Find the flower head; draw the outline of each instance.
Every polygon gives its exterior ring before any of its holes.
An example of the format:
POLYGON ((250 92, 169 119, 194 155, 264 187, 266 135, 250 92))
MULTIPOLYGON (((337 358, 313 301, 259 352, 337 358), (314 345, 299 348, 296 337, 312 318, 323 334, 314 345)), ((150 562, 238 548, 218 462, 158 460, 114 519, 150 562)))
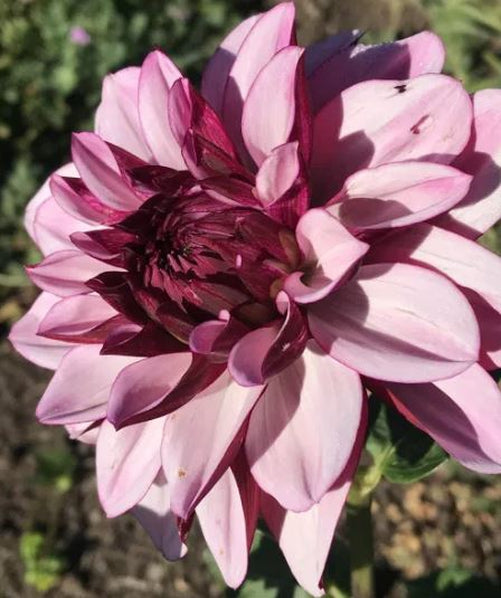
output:
POLYGON ((69 37, 72 42, 77 45, 84 46, 88 45, 91 42, 91 38, 89 34, 83 27, 79 26, 75 26, 71 28, 69 37))
POLYGON ((72 142, 72 162, 53 175, 27 207, 26 227, 46 257, 27 272, 43 292, 10 335, 17 350, 36 363, 57 370, 36 411, 42 423, 65 425, 72 437, 96 444, 98 487, 102 505, 110 517, 132 510, 169 560, 182 556, 193 513, 197 514, 207 541, 229 585, 241 584, 258 515, 266 519, 300 584, 317 596, 324 563, 364 440, 368 391, 376 389, 464 465, 483 472, 501 471, 501 394, 486 371, 500 365, 500 323, 499 259, 475 241, 501 214, 501 91, 481 91, 471 98, 457 81, 440 73, 445 58, 441 42, 430 32, 382 46, 360 46, 357 32, 342 34, 305 49, 295 44, 293 4, 287 3, 243 22, 227 37, 208 64, 199 93, 160 50, 148 55, 141 68, 129 67, 105 78, 94 133, 76 133, 72 142))

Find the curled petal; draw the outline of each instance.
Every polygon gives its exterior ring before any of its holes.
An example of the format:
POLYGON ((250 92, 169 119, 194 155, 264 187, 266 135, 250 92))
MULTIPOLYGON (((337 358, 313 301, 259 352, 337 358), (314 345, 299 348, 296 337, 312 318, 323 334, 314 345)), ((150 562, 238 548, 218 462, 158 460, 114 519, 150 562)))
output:
POLYGON ((116 379, 112 387, 107 412, 107 417, 110 422, 117 426, 136 415, 154 407, 166 397, 177 385, 190 366, 192 360, 190 352, 159 355, 138 361, 123 369, 116 379))
POLYGON ((479 329, 473 312, 467 300, 454 285, 445 278, 429 270, 405 264, 375 264, 361 267, 357 277, 322 301, 311 305, 309 311, 309 323, 311 332, 321 347, 336 359, 362 374, 378 379, 402 382, 427 382, 457 375, 477 360, 479 352, 479 329))
POLYGON ((443 75, 430 74, 403 81, 365 81, 345 90, 322 108, 314 119, 314 139, 312 161, 312 174, 315 201, 327 200, 340 190, 347 176, 365 167, 377 166, 387 162, 396 162, 416 159, 444 163, 450 163, 464 148, 471 134, 472 110, 471 101, 467 93, 459 82, 443 75))
POLYGON ((354 266, 367 251, 370 246, 351 235, 338 220, 322 209, 312 209, 302 216, 296 229, 296 238, 299 246, 303 253, 306 272, 295 272, 288 276, 284 284, 284 289, 297 303, 309 303, 317 301, 325 297, 337 286, 344 281, 354 266))
POLYGON ((259 328, 245 335, 233 348, 230 354, 228 364, 228 370, 236 381, 243 386, 254 386, 263 384, 266 379, 284 369, 298 357, 304 349, 308 336, 308 332, 302 315, 297 305, 289 299, 285 293, 281 292, 277 297, 277 306, 279 310, 285 317, 281 325, 275 324, 268 327, 259 328))
POLYGON ((452 167, 433 163, 408 161, 397 163, 392 163, 359 171, 348 178, 343 189, 333 200, 333 205, 329 205, 328 211, 342 222, 347 228, 356 230, 390 228, 404 226, 429 219, 448 210, 459 202, 467 193, 471 180, 470 176, 452 167))
POLYGON ((337 362, 319 350, 317 344, 311 341, 299 359, 269 381, 268 385, 252 414, 246 438, 246 451, 252 474, 260 487, 274 498, 286 509, 294 511, 305 511, 321 500, 343 472, 352 452, 361 418, 363 395, 361 382, 357 373, 337 362))
POLYGON ((499 432, 501 424, 501 392, 494 380, 477 363, 457 376, 428 384, 407 385, 399 384, 389 384, 388 388, 396 405, 405 415, 410 413, 412 421, 433 437, 445 450, 466 467, 482 473, 501 473, 501 445, 499 441, 499 432))
POLYGON ((210 355, 214 359, 219 359, 226 360, 231 349, 236 342, 247 332, 247 328, 237 319, 230 316, 228 319, 210 320, 195 327, 190 336, 189 343, 192 351, 206 355, 210 355))

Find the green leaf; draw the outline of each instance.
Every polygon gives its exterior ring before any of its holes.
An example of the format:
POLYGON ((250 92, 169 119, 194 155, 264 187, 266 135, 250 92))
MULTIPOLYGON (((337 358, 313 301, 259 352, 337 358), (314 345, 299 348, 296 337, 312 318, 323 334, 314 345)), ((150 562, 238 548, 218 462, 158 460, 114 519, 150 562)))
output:
POLYGON ((370 404, 371 409, 369 435, 367 440, 366 447, 374 460, 374 464, 385 478, 394 483, 410 483, 418 480, 428 475, 447 459, 448 455, 426 434, 411 424, 399 414, 396 410, 373 398, 370 404))

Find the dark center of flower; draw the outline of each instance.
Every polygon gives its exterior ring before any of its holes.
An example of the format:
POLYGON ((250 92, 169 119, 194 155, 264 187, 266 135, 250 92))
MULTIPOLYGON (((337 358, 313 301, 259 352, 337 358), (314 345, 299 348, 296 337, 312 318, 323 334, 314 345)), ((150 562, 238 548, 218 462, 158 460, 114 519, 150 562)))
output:
MULTIPOLYGON (((276 318, 275 297, 280 289, 282 279, 297 266, 299 254, 292 231, 259 210, 217 201, 195 185, 190 189, 184 184, 153 195, 134 213, 115 225, 115 232, 125 236, 123 245, 120 249, 120 264, 127 271, 110 277, 115 287, 117 275, 124 281, 121 292, 129 295, 126 301, 115 302, 114 306, 134 303, 143 317, 153 321, 181 341, 186 343, 193 328, 198 324, 228 313, 250 329, 276 318)), ((93 286, 105 299, 109 300, 110 284, 93 286)))

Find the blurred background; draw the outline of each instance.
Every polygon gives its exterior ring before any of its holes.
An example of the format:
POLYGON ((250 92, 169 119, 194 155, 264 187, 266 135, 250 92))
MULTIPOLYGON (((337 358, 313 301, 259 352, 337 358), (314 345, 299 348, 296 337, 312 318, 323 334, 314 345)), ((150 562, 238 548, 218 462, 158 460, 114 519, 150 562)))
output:
MULTIPOLYGON (((14 355, 5 339, 10 324, 22 315, 37 293, 23 273, 22 264, 37 262, 39 255, 21 226, 25 204, 50 172, 67 160, 71 131, 92 129, 93 112, 98 103, 102 76, 125 65, 139 64, 152 47, 163 48, 192 79, 198 82, 202 67, 224 34, 245 16, 267 8, 272 2, 241 0, 0 0, 0 495, 0 597, 134 598, 143 596, 186 597, 300 598, 307 595, 297 588, 268 537, 260 535, 252 554, 249 580, 238 593, 226 591, 196 529, 190 540, 190 553, 183 562, 168 566, 130 515, 107 521, 96 500, 92 449, 68 442, 61 430, 39 426, 34 419, 35 404, 48 378, 47 373, 14 355)), ((381 484, 375 503, 378 596, 415 598, 501 596, 501 479, 475 476, 449 462, 425 480, 408 486, 381 484)), ((392 40, 428 28, 442 36, 448 49, 447 71, 462 80, 468 90, 501 86, 501 1, 495 0, 296 0, 300 43, 308 43, 343 29, 358 28, 366 30, 365 42, 392 40)), ((331 595, 343 598, 345 546, 342 526, 328 570, 337 579, 340 590, 331 595)), ((499 236, 493 231, 484 238, 487 245, 499 252, 499 236)))

